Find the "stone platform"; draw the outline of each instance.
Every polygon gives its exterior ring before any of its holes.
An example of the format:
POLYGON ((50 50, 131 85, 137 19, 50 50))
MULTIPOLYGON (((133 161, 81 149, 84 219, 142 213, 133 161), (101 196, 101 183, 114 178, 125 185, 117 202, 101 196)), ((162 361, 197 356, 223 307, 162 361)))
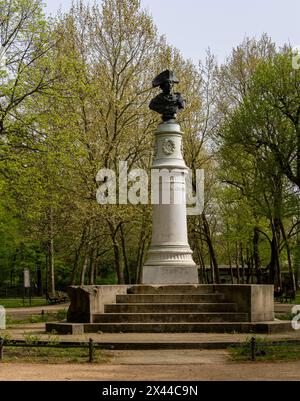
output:
POLYGON ((137 285, 129 286, 98 286, 70 287, 69 294, 71 302, 66 323, 46 323, 46 330, 51 332, 53 330, 61 334, 104 333, 197 333, 223 333, 242 332, 273 333, 287 330, 287 325, 274 320, 273 286, 268 285, 137 285))

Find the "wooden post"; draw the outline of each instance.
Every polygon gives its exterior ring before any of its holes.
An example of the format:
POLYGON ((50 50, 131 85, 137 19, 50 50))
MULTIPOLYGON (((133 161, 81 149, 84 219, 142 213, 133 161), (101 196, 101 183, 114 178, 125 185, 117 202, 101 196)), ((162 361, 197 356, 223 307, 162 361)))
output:
POLYGON ((256 360, 256 341, 255 337, 252 337, 251 340, 251 360, 254 361, 256 360))
POLYGON ((93 339, 90 338, 89 341, 89 363, 92 363, 94 359, 94 346, 93 339))
POLYGON ((4 360, 3 359, 3 355, 4 343, 4 339, 2 338, 0 338, 0 361, 4 360))

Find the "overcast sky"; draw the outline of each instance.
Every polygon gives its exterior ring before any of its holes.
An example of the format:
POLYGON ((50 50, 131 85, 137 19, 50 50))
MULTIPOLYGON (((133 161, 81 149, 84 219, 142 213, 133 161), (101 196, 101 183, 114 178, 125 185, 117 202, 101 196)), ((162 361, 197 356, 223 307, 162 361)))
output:
MULTIPOLYGON (((196 64, 199 59, 204 59, 206 50, 209 46, 220 63, 230 53, 231 49, 239 44, 246 36, 259 38, 265 31, 280 46, 287 42, 294 46, 300 46, 300 0, 141 0, 142 4, 152 15, 160 34, 165 34, 169 43, 179 49, 185 58, 191 58, 196 64)), ((67 10, 70 6, 72 0, 45 0, 47 7, 47 12, 55 14, 58 9, 67 10)))

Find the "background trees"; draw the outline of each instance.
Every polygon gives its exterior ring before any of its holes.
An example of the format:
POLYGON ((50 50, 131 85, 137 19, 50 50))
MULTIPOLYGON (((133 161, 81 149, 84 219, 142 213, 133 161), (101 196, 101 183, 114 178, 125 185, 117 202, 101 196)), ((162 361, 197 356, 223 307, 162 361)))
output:
MULTIPOLYGON (((272 51, 265 57, 261 57, 250 77, 243 87, 243 92, 235 108, 228 113, 228 117, 223 119, 220 135, 221 139, 220 154, 224 172, 224 181, 236 187, 250 202, 255 223, 253 227, 256 253, 258 257, 259 247, 257 241, 262 233, 268 241, 270 248, 270 258, 267 268, 269 272, 269 281, 281 287, 281 276, 282 264, 286 264, 290 275, 290 283, 295 289, 295 280, 293 272, 293 264, 289 249, 286 233, 294 223, 291 224, 291 211, 295 204, 299 204, 299 192, 297 186, 297 157, 298 149, 297 145, 298 137, 297 131, 298 123, 298 100, 299 73, 292 69, 291 52, 287 47, 278 53, 272 51), (270 234, 260 227, 260 218, 268 218, 270 234), (283 251, 288 253, 283 256, 283 251)), ((298 219, 294 214, 293 218, 298 219)))
POLYGON ((128 172, 135 168, 150 170, 152 155, 152 133, 159 121, 147 106, 154 95, 151 85, 153 77, 166 68, 174 69, 180 77, 179 89, 187 100, 187 108, 178 115, 184 134, 184 157, 190 169, 205 169, 205 207, 201 216, 189 216, 189 236, 202 281, 222 282, 221 265, 228 265, 231 282, 272 282, 281 286, 282 270, 286 269, 294 286, 299 262, 299 71, 293 70, 288 47, 279 51, 265 34, 259 41, 247 39, 235 49, 223 65, 218 66, 213 55, 208 52, 206 61, 198 66, 184 60, 180 53, 159 36, 151 17, 142 9, 138 0, 104 0, 102 4, 89 7, 78 1, 67 13, 50 20, 43 15, 41 2, 37 0, 13 0, 0 2, 0 42, 6 50, 7 66, 0 71, 0 128, 1 142, 0 185, 3 195, 0 200, 0 286, 17 285, 22 268, 30 267, 37 288, 47 287, 51 291, 72 284, 79 284, 139 282, 151 232, 151 207, 143 205, 98 205, 96 201, 97 183, 95 177, 101 168, 112 168, 119 178, 119 161, 127 161, 128 172))

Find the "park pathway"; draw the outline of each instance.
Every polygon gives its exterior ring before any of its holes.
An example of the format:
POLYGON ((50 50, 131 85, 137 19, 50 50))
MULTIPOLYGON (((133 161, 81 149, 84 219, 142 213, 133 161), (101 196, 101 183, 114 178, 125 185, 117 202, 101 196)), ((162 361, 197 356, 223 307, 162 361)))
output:
POLYGON ((57 313, 57 312, 65 309, 66 311, 69 307, 69 303, 62 303, 64 304, 49 305, 41 306, 29 307, 7 308, 6 307, 6 312, 11 318, 20 319, 25 318, 32 315, 41 315, 43 310, 45 314, 46 313, 57 313))
POLYGON ((300 362, 281 362, 274 363, 256 362, 234 363, 229 360, 225 351, 193 351, 189 353, 185 350, 184 354, 177 351, 172 350, 163 352, 155 353, 148 351, 138 355, 136 351, 118 351, 112 358, 111 362, 103 364, 50 364, 10 363, 2 362, 0 368, 0 381, 44 381, 82 381, 86 380, 97 381, 137 381, 141 380, 152 381, 168 380, 173 381, 187 381, 235 380, 259 381, 274 380, 284 381, 291 380, 300 380, 300 362))

